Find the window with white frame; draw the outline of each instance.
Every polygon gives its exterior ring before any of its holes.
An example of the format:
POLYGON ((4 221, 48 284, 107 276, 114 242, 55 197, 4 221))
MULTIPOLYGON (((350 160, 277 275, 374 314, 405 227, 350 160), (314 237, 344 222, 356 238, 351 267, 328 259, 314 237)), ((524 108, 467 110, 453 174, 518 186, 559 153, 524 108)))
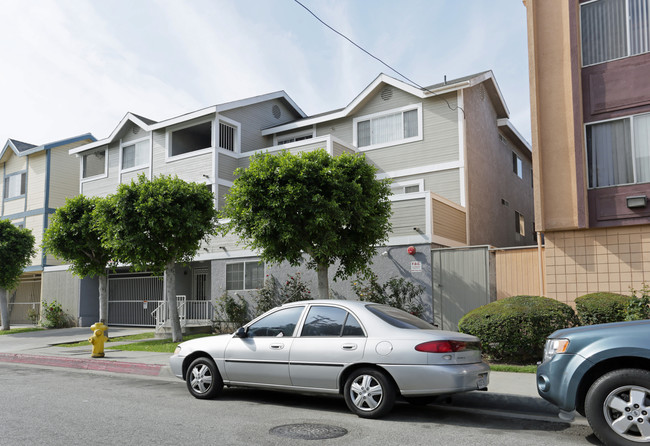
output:
POLYGON ((401 194, 415 193, 422 192, 424 187, 423 180, 412 180, 408 181, 403 181, 393 182, 391 185, 391 190, 394 195, 401 194))
POLYGON ((589 187, 592 188, 650 182, 650 114, 644 114, 588 125, 586 127, 587 164, 589 179, 589 187))
POLYGON ((106 150, 104 149, 87 154, 82 156, 82 178, 89 178, 106 174, 106 150))
POLYGON ((586 66, 643 53, 650 51, 650 0, 595 0, 581 5, 581 20, 582 64, 586 66))
POLYGON ((171 131, 170 143, 171 145, 169 151, 170 156, 177 156, 212 147, 212 121, 208 121, 201 123, 192 125, 176 130, 171 131))
POLYGON ((514 152, 512 152, 513 171, 519 178, 523 178, 523 166, 521 158, 514 152))
POLYGON ((148 139, 135 142, 136 143, 125 143, 122 147, 122 169, 129 169, 147 166, 149 163, 149 150, 150 142, 148 139))
POLYGON ((421 139, 421 117, 422 111, 421 104, 404 107, 399 109, 356 118, 353 121, 356 143, 358 148, 365 148, 380 147, 397 143, 403 143, 421 139))
POLYGON ((525 237, 525 220, 523 215, 516 211, 515 212, 515 233, 521 236, 521 237, 525 237))
POLYGON ((234 126, 227 124, 223 122, 219 122, 219 147, 223 149, 231 151, 235 151, 237 130, 234 126))
POLYGON ((226 264, 226 290, 242 290, 259 289, 263 287, 264 283, 264 263, 260 262, 242 262, 238 263, 226 264))
POLYGON ((4 180, 4 198, 7 199, 16 198, 25 195, 26 189, 26 174, 27 173, 23 172, 11 174, 6 176, 4 180))
POLYGON ((309 133, 303 133, 282 135, 277 137, 277 145, 289 144, 289 143, 301 141, 313 138, 313 132, 310 131, 309 133))

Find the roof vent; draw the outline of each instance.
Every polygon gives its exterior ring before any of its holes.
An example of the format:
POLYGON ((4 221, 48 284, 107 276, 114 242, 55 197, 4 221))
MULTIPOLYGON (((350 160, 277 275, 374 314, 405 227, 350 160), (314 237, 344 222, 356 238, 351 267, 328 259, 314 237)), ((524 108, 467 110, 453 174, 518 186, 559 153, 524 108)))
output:
POLYGON ((136 125, 133 125, 132 128, 132 133, 134 134, 138 134, 140 132, 140 128, 136 125))
POLYGON ((391 87, 385 87, 381 92, 381 96, 382 100, 387 101, 391 99, 393 94, 393 91, 391 87))
POLYGON ((485 87, 482 85, 480 85, 479 94, 479 96, 482 102, 485 98, 485 93, 486 95, 485 87))
POLYGON ((276 119, 280 119, 281 115, 281 110, 279 106, 277 105, 273 105, 272 109, 272 113, 273 115, 276 119))

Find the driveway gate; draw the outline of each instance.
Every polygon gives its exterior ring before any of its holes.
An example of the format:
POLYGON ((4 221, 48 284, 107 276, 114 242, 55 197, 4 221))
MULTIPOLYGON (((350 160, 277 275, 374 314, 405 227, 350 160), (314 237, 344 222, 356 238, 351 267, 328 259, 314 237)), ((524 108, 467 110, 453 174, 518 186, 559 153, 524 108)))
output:
POLYGON ((150 313, 164 300, 164 281, 162 276, 125 275, 121 277, 117 275, 108 278, 108 319, 109 325, 136 326, 155 326, 156 320, 150 313))

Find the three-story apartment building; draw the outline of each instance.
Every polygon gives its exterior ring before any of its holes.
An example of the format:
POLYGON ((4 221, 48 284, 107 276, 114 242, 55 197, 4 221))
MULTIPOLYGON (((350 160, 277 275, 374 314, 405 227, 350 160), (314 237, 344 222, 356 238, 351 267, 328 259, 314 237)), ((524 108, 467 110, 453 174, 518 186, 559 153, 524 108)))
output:
MULTIPOLYGON (((65 203, 65 199, 78 194, 78 162, 68 155, 68 150, 95 141, 91 134, 85 134, 41 145, 29 144, 12 139, 8 140, 0 151, 0 192, 1 200, 0 218, 9 220, 17 226, 30 229, 35 237, 36 253, 29 266, 25 270, 18 288, 8 295, 11 319, 11 323, 28 323, 27 311, 31 309, 38 310, 41 298, 41 282, 43 270, 48 266, 60 264, 59 260, 43 252, 40 246, 50 217, 58 207, 65 203)), ((43 297, 51 302, 48 296, 43 297)))
MULTIPOLYGON (((344 152, 364 155, 378 170, 378 177, 392 179, 393 229, 387 246, 378 247, 374 267, 383 279, 404 275, 424 286, 430 318, 432 317, 430 248, 487 244, 506 246, 534 244, 531 148, 508 120, 509 112, 493 75, 489 71, 420 89, 381 74, 344 108, 308 117, 284 91, 219 105, 158 122, 128 113, 109 137, 69 151, 80 158, 80 194, 105 196, 116 191, 117 185, 143 174, 150 178, 163 174, 173 174, 185 180, 205 183, 214 193, 216 207, 221 207, 235 178, 234 169, 247 166, 252 154, 263 152, 325 150, 333 156, 344 152)), ((267 274, 283 279, 290 269, 285 266, 260 264, 258 254, 246 249, 235 234, 214 238, 202 247, 191 266, 177 266, 177 293, 191 301, 213 301, 226 291, 245 295, 261 287, 267 274)), ((153 303, 161 298, 161 282, 144 276, 123 272, 109 276, 109 323, 147 324, 153 303)), ((80 307, 81 324, 92 321, 94 285, 81 285, 89 303, 80 307)), ((349 282, 333 283, 332 294, 352 297, 349 282)), ((315 282, 315 274, 303 269, 303 279, 315 282)))

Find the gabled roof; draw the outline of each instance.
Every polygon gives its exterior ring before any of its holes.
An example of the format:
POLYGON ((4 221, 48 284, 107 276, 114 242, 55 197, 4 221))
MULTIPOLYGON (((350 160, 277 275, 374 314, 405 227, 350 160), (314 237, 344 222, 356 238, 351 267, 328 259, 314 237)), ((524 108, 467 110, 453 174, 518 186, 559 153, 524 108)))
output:
POLYGON ((76 142, 85 140, 92 141, 96 141, 96 138, 90 133, 84 134, 58 141, 52 142, 37 146, 32 144, 26 143, 13 139, 8 139, 7 141, 0 151, 0 163, 3 159, 10 148, 16 156, 27 156, 42 151, 70 144, 76 142))
POLYGON ((307 116, 290 97, 283 90, 267 94, 230 102, 224 103, 187 113, 179 116, 158 122, 129 112, 125 115, 117 126, 107 138, 69 150, 69 154, 77 154, 91 149, 109 144, 116 140, 124 127, 130 122, 140 127, 146 131, 156 130, 212 114, 230 110, 263 102, 276 99, 284 100, 287 104, 290 107, 302 117, 307 116))
POLYGON ((348 117, 361 107, 378 91, 386 85, 391 85, 415 96, 424 99, 471 87, 486 81, 487 92, 494 104, 498 118, 509 118, 509 111, 491 70, 478 73, 432 85, 425 88, 418 88, 382 73, 351 102, 344 108, 312 116, 286 124, 269 128, 262 131, 262 135, 267 135, 295 129, 337 119, 348 117))

